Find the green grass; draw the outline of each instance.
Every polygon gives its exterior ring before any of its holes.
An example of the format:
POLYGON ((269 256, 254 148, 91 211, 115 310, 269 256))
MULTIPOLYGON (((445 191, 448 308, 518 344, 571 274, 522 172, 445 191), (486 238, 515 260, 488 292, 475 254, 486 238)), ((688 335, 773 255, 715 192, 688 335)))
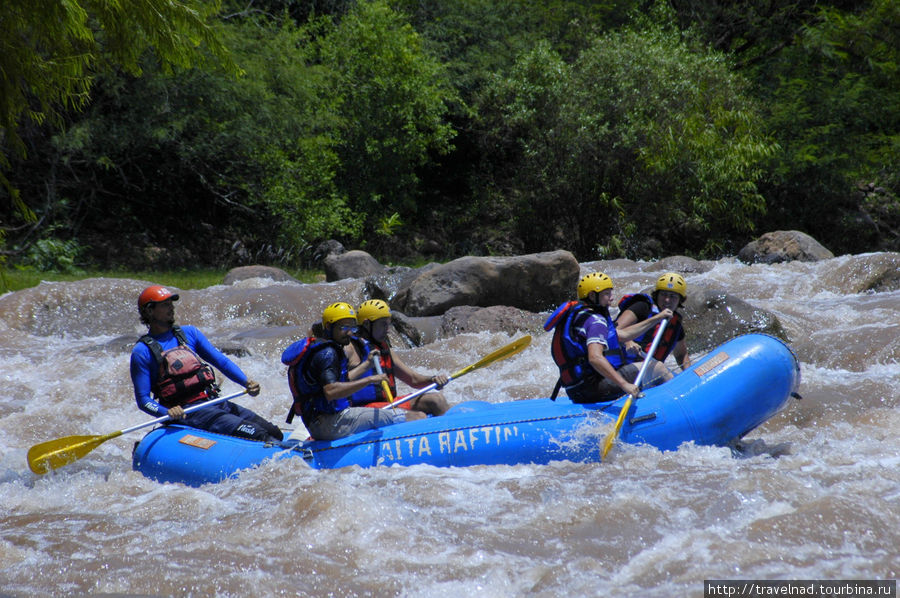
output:
MULTIPOLYGON (((120 278, 146 281, 167 286, 172 286, 182 290, 201 289, 222 283, 228 271, 211 269, 170 271, 86 271, 74 273, 43 272, 32 269, 11 267, 0 271, 0 293, 20 290, 36 286, 43 281, 73 281, 91 278, 120 278)), ((287 273, 305 283, 316 282, 321 272, 316 270, 304 270, 296 271, 286 270, 287 273)))

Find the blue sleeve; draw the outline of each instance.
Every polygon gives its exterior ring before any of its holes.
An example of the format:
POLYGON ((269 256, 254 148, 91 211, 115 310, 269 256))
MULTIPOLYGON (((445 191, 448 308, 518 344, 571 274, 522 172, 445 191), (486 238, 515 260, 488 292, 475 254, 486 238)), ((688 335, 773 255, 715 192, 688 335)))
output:
POLYGON ((229 379, 243 387, 247 386, 248 378, 240 368, 225 355, 211 344, 205 336, 195 326, 183 326, 182 328, 189 346, 203 359, 219 370, 229 379))
POLYGON ((138 342, 132 350, 130 362, 130 371, 134 389, 134 394, 137 405, 141 410, 153 416, 164 416, 168 414, 168 410, 152 398, 151 392, 156 364, 149 347, 143 342, 138 342))
POLYGON ((311 376, 321 388, 329 384, 340 381, 341 375, 341 362, 334 347, 329 346, 317 352, 312 358, 310 362, 310 372, 311 376))

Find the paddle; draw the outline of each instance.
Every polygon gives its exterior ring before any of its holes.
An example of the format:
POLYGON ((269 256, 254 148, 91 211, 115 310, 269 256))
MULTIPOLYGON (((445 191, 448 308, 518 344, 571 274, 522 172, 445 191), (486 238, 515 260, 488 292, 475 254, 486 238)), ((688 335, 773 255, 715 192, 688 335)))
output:
MULTIPOLYGON (((605 459, 615 440, 618 436, 622 427, 625 417, 630 408, 635 395, 629 395, 619 414, 615 424, 614 430, 606 437, 602 446, 601 455, 601 459, 605 459)), ((634 383, 639 389, 642 379, 662 337, 662 335, 668 323, 668 319, 664 319, 660 324, 650 348, 634 383)))
MULTIPOLYGON (((448 377, 448 381, 458 378, 477 369, 484 367, 492 363, 509 357, 521 351, 529 345, 532 339, 531 335, 526 335, 507 345, 487 355, 475 363, 468 366, 454 373, 448 377)), ((392 408, 412 400, 420 396, 437 388, 437 384, 433 383, 427 386, 396 400, 396 401, 389 405, 380 408, 387 409, 392 408)))
MULTIPOLYGON (((387 381, 382 380, 381 385, 383 392, 389 403, 394 404, 394 398, 389 385, 387 381)), ((374 366, 376 371, 379 375, 383 374, 383 369, 380 360, 380 355, 374 359, 374 366)))
MULTIPOLYGON (((101 444, 113 438, 150 426, 170 420, 170 416, 163 416, 135 426, 108 434, 95 436, 85 435, 69 436, 41 443, 30 448, 27 455, 29 468, 36 474, 43 474, 73 462, 83 457, 101 444)), ((236 398, 246 393, 246 389, 239 392, 195 405, 184 410, 185 414, 236 398)))

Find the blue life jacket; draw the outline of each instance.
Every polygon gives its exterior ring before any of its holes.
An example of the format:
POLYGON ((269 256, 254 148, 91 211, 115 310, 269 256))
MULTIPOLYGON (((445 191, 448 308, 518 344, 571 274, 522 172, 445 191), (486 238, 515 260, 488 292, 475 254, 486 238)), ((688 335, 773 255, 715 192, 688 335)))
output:
POLYGON ((615 369, 631 361, 620 345, 614 324, 608 314, 603 314, 583 302, 571 301, 560 306, 547 320, 544 325, 545 330, 555 330, 551 345, 551 354, 560 371, 561 385, 567 388, 580 384, 584 380, 601 375, 589 364, 586 345, 575 337, 575 330, 584 324, 585 320, 593 314, 602 315, 607 323, 607 348, 604 352, 604 356, 615 369))
MULTIPOLYGON (((380 353, 379 360, 382 368, 382 372, 388 376, 388 383, 393 397, 397 396, 395 376, 390 348, 387 343, 381 344, 369 340, 361 336, 351 336, 351 342, 357 350, 361 360, 365 361, 373 350, 377 349, 380 353)), ((352 406, 364 406, 374 402, 385 402, 389 400, 384 394, 382 386, 371 384, 348 397, 352 406)), ((365 377, 377 374, 376 368, 372 367, 359 377, 365 377)))
POLYGON ((281 359, 284 364, 288 366, 288 380, 293 399, 293 403, 286 419, 286 423, 292 423, 294 415, 300 414, 306 426, 320 413, 337 413, 350 406, 349 398, 343 398, 336 401, 328 401, 319 383, 310 375, 309 368, 310 361, 318 352, 327 347, 333 347, 337 352, 341 361, 340 381, 347 381, 347 360, 340 345, 331 340, 312 337, 307 337, 290 345, 283 353, 281 359))

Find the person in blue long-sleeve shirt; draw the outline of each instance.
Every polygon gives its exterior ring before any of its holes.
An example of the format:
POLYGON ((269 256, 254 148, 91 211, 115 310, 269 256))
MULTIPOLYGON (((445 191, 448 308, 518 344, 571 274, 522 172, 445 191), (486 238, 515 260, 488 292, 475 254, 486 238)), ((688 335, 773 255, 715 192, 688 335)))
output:
POLYGON ((136 402, 140 409, 153 416, 168 416, 186 425, 214 432, 266 441, 280 441, 284 437, 279 428, 247 408, 227 401, 185 414, 183 407, 216 398, 218 392, 211 364, 232 381, 244 387, 251 396, 257 396, 260 391, 259 384, 249 379, 239 367, 210 343, 195 326, 175 326, 174 301, 180 299, 178 295, 161 286, 155 285, 147 288, 139 296, 138 305, 141 321, 148 326, 148 332, 135 345, 131 354, 130 368, 136 402))

